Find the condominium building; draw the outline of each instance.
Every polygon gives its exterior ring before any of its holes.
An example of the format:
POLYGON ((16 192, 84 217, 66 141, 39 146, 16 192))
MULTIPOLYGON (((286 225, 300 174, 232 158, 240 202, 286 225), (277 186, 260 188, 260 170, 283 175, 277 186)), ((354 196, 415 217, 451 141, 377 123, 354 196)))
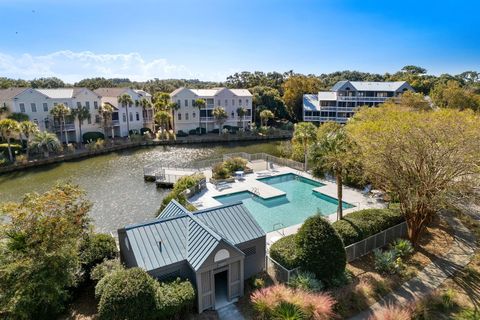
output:
POLYGON ((130 116, 130 129, 139 130, 145 126, 153 129, 153 109, 143 109, 138 102, 143 98, 151 101, 151 95, 143 91, 126 88, 111 88, 92 91, 86 88, 35 89, 31 88, 8 88, 0 91, 0 105, 8 108, 9 112, 26 114, 30 120, 38 125, 39 129, 54 132, 65 142, 80 142, 83 134, 87 132, 103 132, 99 110, 102 103, 109 103, 115 108, 112 114, 113 124, 113 130, 106 133, 106 136, 128 136, 126 121, 126 108, 118 105, 118 96, 126 93, 132 97, 133 103, 129 110, 130 116), (71 116, 67 116, 63 130, 67 132, 66 136, 60 133, 60 120, 51 115, 52 108, 58 104, 63 104, 71 109, 83 106, 90 110, 90 117, 82 122, 81 133, 78 121, 71 116))
POLYGON ((112 123, 115 136, 128 136, 129 131, 138 131, 143 128, 147 128, 154 130, 153 108, 144 108, 141 103, 144 98, 151 103, 151 95, 143 90, 137 90, 129 88, 100 88, 94 91, 97 94, 101 97, 101 103, 107 103, 114 107, 115 112, 112 115, 112 123), (132 103, 128 105, 119 103, 118 99, 125 94, 129 95, 132 99, 132 103))
POLYGON ((319 94, 305 94, 303 97, 303 120, 322 123, 328 121, 332 121, 340 123, 346 123, 349 118, 353 116, 357 108, 364 106, 375 106, 384 102, 389 99, 396 99, 405 91, 413 91, 413 89, 406 81, 392 82, 375 82, 353 81, 339 81, 334 85, 330 91, 317 92, 319 94))
POLYGON ((172 102, 176 102, 179 107, 174 116, 175 128, 177 132, 181 130, 187 132, 198 127, 205 128, 208 132, 219 127, 213 115, 213 109, 216 107, 221 107, 225 109, 228 117, 223 125, 228 125, 243 128, 248 128, 252 121, 252 95, 248 90, 244 89, 212 88, 214 89, 191 89, 182 87, 175 90, 170 95, 172 102), (206 103, 205 107, 199 110, 195 105, 196 99, 203 99, 206 103), (246 116, 239 116, 238 111, 239 108, 246 108, 246 116))

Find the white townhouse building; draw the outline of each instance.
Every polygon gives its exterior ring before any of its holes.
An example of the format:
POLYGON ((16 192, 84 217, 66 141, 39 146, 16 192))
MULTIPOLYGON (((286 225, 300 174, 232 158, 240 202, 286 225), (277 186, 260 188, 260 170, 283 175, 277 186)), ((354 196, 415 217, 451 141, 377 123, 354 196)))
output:
POLYGON ((353 81, 339 81, 334 85, 330 91, 317 92, 319 94, 305 94, 303 97, 303 120, 306 121, 322 123, 328 121, 332 121, 340 123, 346 123, 349 118, 352 117, 358 107, 365 106, 375 106, 384 102, 389 99, 394 99, 406 91, 414 91, 412 87, 405 81, 391 82, 375 82, 353 81))
POLYGON ((248 128, 252 121, 252 95, 248 90, 244 89, 212 88, 214 89, 191 89, 182 87, 177 89, 170 94, 171 101, 177 103, 179 107, 174 116, 175 128, 177 132, 181 130, 187 132, 198 127, 204 128, 209 132, 218 127, 213 116, 212 112, 215 107, 223 107, 227 113, 228 117, 223 125, 228 125, 243 128, 248 128), (195 105, 196 99, 203 99, 206 103, 206 107, 199 110, 195 105), (247 111, 247 115, 243 117, 238 117, 237 110, 239 107, 244 107, 247 111))
MULTIPOLYGON (((128 136, 126 121, 126 108, 118 105, 118 97, 125 93, 132 97, 133 103, 129 108, 130 118, 130 130, 138 130, 147 127, 153 130, 153 108, 143 109, 140 104, 140 99, 145 98, 151 102, 151 95, 144 91, 125 88, 104 88, 93 91, 86 88, 35 89, 31 88, 8 88, 0 91, 0 106, 6 106, 11 113, 22 113, 28 115, 30 120, 38 125, 39 129, 57 133, 58 137, 63 137, 63 142, 67 141, 60 132, 60 122, 49 113, 56 104, 63 104, 71 109, 81 106, 87 107, 90 112, 90 117, 83 121, 81 128, 82 135, 87 132, 103 132, 99 110, 102 103, 109 103, 115 108, 112 117, 113 130, 106 133, 107 136, 128 136)), ((78 120, 67 115, 65 128, 69 142, 81 142, 78 120)))
POLYGON ((154 131, 154 113, 153 108, 143 108, 140 101, 144 98, 151 102, 152 95, 142 90, 137 90, 129 88, 100 88, 93 91, 101 98, 101 103, 109 103, 115 110, 112 116, 113 131, 115 136, 128 136, 129 130, 139 131, 143 128, 148 128, 154 131), (132 105, 126 106, 119 103, 118 98, 124 94, 131 96, 133 102, 132 105))
MULTIPOLYGON (((57 133, 60 139, 60 124, 59 119, 55 119, 50 112, 55 105, 59 104, 63 104, 71 109, 81 106, 87 107, 90 111, 91 117, 85 120, 82 125, 82 133, 95 131, 102 132, 95 120, 98 115, 98 109, 101 103, 101 97, 92 91, 86 88, 37 89, 29 88, 10 88, 8 89, 0 90, 0 105, 5 106, 13 113, 22 113, 28 115, 29 120, 37 124, 40 130, 45 130, 57 133)), ((79 142, 81 139, 78 121, 71 116, 67 116, 65 128, 67 132, 69 142, 79 142)))

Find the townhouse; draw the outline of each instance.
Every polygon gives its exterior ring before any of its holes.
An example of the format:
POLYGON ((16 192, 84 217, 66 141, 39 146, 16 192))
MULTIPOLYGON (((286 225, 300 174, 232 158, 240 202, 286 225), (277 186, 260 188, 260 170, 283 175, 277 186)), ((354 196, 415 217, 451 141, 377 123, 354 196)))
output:
POLYGON ((316 94, 305 94, 303 97, 303 120, 322 123, 328 121, 332 121, 340 123, 346 123, 349 118, 352 117, 358 107, 365 106, 375 106, 384 102, 389 99, 397 99, 404 91, 413 91, 413 89, 406 81, 392 82, 375 82, 353 81, 339 81, 334 85, 330 91, 319 92, 316 94))
POLYGON ((63 142, 80 142, 84 133, 89 132, 102 132, 100 107, 104 102, 113 105, 112 122, 113 130, 105 134, 110 137, 128 136, 128 129, 138 131, 142 128, 146 127, 153 130, 153 109, 140 107, 140 101, 144 98, 151 102, 151 95, 141 90, 135 90, 127 88, 103 88, 93 91, 85 88, 36 89, 32 88, 8 88, 0 91, 0 106, 4 106, 12 113, 19 113, 26 114, 30 120, 38 125, 39 129, 57 133, 59 137, 63 137, 63 142), (81 133, 78 122, 72 115, 66 117, 65 129, 67 133, 67 137, 60 133, 60 120, 51 115, 52 108, 58 104, 63 104, 71 109, 83 106, 90 110, 90 117, 82 122, 81 133), (118 97, 125 93, 131 96, 133 102, 131 106, 123 106, 118 104, 118 97), (127 125, 127 109, 129 109, 129 125, 127 125))
POLYGON ((198 127, 205 128, 207 132, 220 128, 219 127, 213 115, 213 109, 216 107, 221 107, 225 109, 228 117, 223 126, 227 125, 242 128, 249 128, 252 121, 252 95, 248 90, 244 89, 215 88, 211 89, 193 89, 181 87, 172 92, 170 96, 172 102, 176 102, 179 107, 174 113, 175 131, 180 131, 187 132, 198 127), (203 99, 206 103, 205 107, 199 110, 195 105, 196 99, 203 99), (246 116, 239 116, 238 111, 239 108, 245 108, 246 112, 246 116))

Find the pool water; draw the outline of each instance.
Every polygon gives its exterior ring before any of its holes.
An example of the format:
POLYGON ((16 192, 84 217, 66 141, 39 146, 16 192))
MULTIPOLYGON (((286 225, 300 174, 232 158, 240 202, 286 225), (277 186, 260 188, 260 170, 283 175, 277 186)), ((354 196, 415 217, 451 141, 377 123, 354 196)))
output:
MULTIPOLYGON (((286 193, 286 195, 276 197, 268 199, 263 199, 248 191, 241 192, 225 195, 215 197, 215 199, 223 204, 227 204, 236 203, 242 201, 266 233, 267 232, 302 223, 309 217, 317 213, 324 215, 329 215, 336 212, 338 201, 336 199, 312 190, 323 185, 322 183, 293 174, 285 174, 277 176, 258 179, 258 181, 268 184, 286 193)), ((343 201, 343 209, 351 208, 354 206, 343 201)))

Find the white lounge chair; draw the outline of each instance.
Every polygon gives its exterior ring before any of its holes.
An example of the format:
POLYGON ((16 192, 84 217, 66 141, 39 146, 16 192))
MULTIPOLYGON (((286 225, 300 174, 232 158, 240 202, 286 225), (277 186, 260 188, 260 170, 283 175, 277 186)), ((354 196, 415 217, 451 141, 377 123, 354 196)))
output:
POLYGON ((216 190, 218 191, 222 191, 226 189, 231 188, 231 184, 224 182, 220 183, 219 182, 216 186, 216 190))

